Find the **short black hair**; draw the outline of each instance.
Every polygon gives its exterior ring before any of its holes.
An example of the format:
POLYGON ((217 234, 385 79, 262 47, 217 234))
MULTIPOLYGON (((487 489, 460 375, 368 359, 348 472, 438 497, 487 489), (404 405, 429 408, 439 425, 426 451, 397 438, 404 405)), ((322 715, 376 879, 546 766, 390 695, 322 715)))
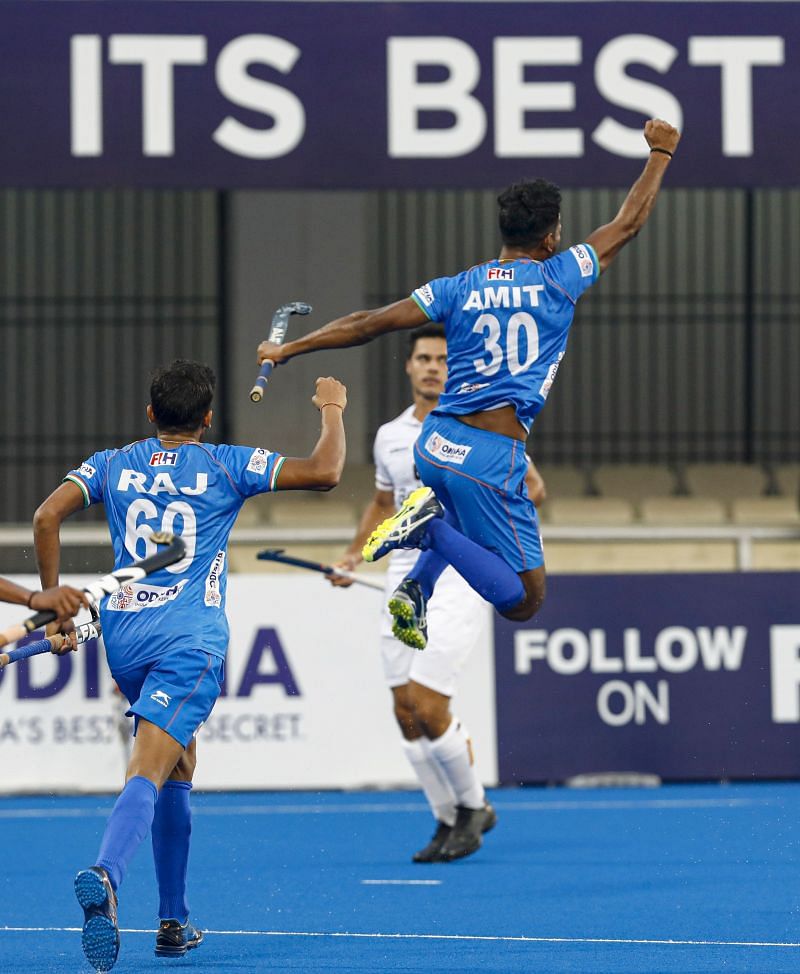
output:
POLYGON ((559 221, 561 206, 561 194, 558 186, 543 179, 512 184, 498 196, 500 233, 504 244, 515 246, 529 247, 538 245, 548 233, 555 230, 559 221))
POLYGON ((420 327, 411 332, 408 338, 407 349, 407 360, 413 356, 417 341, 427 338, 437 338, 446 340, 446 332, 445 327, 442 323, 436 322, 431 322, 420 327))
POLYGON ((212 403, 216 379, 213 370, 204 364, 177 358, 169 366, 156 369, 152 376, 150 391, 150 401, 158 429, 171 432, 195 431, 199 428, 212 403))

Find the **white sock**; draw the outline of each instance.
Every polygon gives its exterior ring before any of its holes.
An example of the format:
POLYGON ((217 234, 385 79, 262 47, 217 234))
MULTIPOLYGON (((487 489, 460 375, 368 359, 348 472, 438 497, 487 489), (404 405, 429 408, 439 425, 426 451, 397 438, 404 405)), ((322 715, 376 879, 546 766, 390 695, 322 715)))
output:
POLYGON ((485 792, 478 778, 474 763, 470 738, 466 729, 455 715, 445 733, 434 740, 428 742, 431 754, 435 757, 456 796, 458 804, 470 808, 483 808, 485 801, 485 792))
POLYGON ((430 752, 430 742, 423 737, 412 741, 403 739, 403 748, 414 771, 436 819, 450 826, 454 824, 456 815, 455 808, 457 801, 451 786, 439 763, 430 752))

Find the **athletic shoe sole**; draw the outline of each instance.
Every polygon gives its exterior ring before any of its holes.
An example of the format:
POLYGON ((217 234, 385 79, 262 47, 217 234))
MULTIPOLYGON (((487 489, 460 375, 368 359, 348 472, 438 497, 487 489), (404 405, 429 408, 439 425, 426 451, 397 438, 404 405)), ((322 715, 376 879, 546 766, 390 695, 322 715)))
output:
POLYGON ((421 651, 425 649, 427 641, 421 630, 417 627, 414 606, 406 599, 394 596, 388 602, 388 610, 395 620, 392 627, 393 635, 400 641, 410 647, 421 651))
POLYGON ((115 965, 119 951, 119 937, 118 928, 109 917, 92 911, 104 906, 108 900, 107 888, 99 874, 91 870, 83 870, 76 876, 74 885, 76 897, 85 914, 85 919, 82 936, 83 951, 88 961, 97 972, 107 972, 115 965))

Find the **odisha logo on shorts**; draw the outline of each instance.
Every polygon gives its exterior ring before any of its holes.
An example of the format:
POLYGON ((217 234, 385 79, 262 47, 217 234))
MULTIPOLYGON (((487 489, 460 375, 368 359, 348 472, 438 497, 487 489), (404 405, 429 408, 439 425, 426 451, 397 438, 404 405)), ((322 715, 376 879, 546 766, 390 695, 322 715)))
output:
POLYGON ((465 445, 454 443, 436 433, 432 433, 425 443, 425 449, 431 454, 443 460, 462 465, 473 447, 465 445))

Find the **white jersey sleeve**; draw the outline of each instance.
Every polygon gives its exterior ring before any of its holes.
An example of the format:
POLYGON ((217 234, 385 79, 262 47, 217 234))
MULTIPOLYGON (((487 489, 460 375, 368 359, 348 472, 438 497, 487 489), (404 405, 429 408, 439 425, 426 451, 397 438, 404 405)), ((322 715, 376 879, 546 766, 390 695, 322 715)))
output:
POLYGON ((386 491, 392 491, 394 487, 387 463, 386 450, 386 438, 384 434, 385 427, 381 427, 378 431, 375 438, 373 446, 373 456, 375 468, 375 486, 377 490, 386 491))

